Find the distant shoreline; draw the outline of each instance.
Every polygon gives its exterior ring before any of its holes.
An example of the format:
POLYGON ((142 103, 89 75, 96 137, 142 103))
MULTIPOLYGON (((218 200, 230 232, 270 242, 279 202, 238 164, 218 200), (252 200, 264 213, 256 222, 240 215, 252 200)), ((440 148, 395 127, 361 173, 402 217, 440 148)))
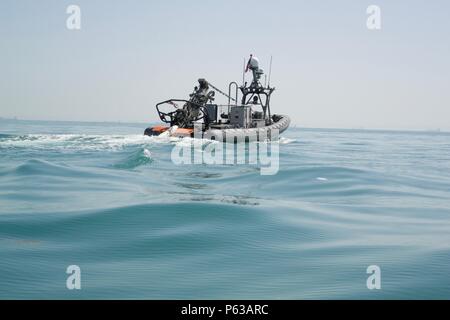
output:
POLYGON ((150 123, 156 123, 157 121, 158 120, 153 121, 145 122, 115 121, 93 121, 71 120, 45 120, 41 119, 37 120, 26 119, 14 118, 0 117, 0 121, 7 121, 28 122, 37 122, 58 123, 71 123, 98 124, 120 124, 125 125, 129 124, 134 125, 147 125, 150 123))
MULTIPOLYGON (((295 129, 316 130, 344 131, 365 131, 388 132, 402 132, 425 133, 450 133, 450 129, 442 129, 438 128, 434 129, 415 129, 407 128, 403 129, 395 128, 376 128, 354 127, 355 128, 347 127, 315 127, 305 126, 298 124, 292 124, 291 128, 295 129)), ((98 125, 102 124, 119 125, 138 125, 147 126, 150 124, 154 124, 159 123, 158 120, 145 122, 113 121, 98 121, 64 120, 45 120, 41 119, 37 120, 23 119, 16 118, 0 117, 0 121, 5 121, 12 122, 10 121, 25 122, 57 123, 76 124, 85 124, 98 125)))

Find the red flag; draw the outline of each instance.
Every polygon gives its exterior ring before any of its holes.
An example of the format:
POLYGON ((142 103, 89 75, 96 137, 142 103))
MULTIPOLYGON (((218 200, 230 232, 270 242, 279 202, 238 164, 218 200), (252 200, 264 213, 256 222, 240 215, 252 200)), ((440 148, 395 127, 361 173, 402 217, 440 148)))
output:
POLYGON ((252 54, 251 54, 247 64, 245 72, 249 72, 248 71, 250 67, 250 63, 252 58, 252 54))

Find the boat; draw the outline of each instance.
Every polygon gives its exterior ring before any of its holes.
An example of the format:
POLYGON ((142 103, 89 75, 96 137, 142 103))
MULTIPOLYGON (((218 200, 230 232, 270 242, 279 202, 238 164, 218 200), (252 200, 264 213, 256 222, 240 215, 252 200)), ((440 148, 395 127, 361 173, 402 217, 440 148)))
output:
POLYGON ((268 84, 261 85, 261 76, 265 73, 259 67, 259 59, 250 54, 243 76, 243 83, 240 87, 235 81, 229 83, 227 94, 203 78, 198 80, 199 85, 195 87, 188 100, 178 99, 170 99, 155 104, 160 120, 165 124, 146 128, 144 134, 150 136, 167 135, 171 137, 190 137, 235 143, 240 142, 265 141, 277 139, 279 134, 285 131, 289 127, 290 119, 287 115, 271 114, 270 100, 275 88, 270 86, 270 72, 268 84), (215 104, 216 91, 228 99, 226 104, 215 104), (246 71, 252 71, 253 79, 249 86, 244 80, 246 71))

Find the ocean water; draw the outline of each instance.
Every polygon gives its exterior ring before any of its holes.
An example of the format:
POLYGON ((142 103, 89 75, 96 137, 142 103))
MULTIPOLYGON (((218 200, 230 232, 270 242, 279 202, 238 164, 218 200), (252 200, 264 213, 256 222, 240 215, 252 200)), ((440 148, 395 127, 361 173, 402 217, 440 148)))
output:
POLYGON ((387 299, 450 298, 450 134, 438 132, 402 132, 289 128, 279 141, 280 165, 277 175, 262 176, 257 165, 175 165, 170 158, 171 150, 181 141, 143 137, 144 124, 79 123, 0 120, 0 298, 47 299, 51 298, 72 299, 99 298, 178 299, 387 299), (67 290, 66 267, 77 264, 81 270, 81 290, 67 290), (381 290, 368 290, 366 268, 375 264, 381 268, 381 290))

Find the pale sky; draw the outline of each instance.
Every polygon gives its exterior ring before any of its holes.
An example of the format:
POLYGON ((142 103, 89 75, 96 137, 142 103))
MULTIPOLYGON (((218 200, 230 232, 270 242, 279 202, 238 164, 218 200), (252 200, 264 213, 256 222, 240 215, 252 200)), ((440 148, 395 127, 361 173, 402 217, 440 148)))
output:
POLYGON ((270 56, 273 55, 272 84, 277 88, 272 98, 272 112, 290 115, 294 124, 309 127, 384 128, 399 129, 450 129, 450 2, 445 0, 423 1, 392 0, 296 1, 170 1, 140 0, 128 1, 94 0, 0 0, 0 116, 27 119, 98 121, 148 122, 157 120, 154 104, 169 98, 186 98, 201 76, 226 91, 230 81, 241 82, 243 59, 252 53, 258 57, 264 70, 268 72, 270 56), (81 9, 81 30, 67 30, 66 25, 66 7, 76 3, 81 9), (371 3, 381 7, 381 30, 368 30, 366 9, 371 3))

